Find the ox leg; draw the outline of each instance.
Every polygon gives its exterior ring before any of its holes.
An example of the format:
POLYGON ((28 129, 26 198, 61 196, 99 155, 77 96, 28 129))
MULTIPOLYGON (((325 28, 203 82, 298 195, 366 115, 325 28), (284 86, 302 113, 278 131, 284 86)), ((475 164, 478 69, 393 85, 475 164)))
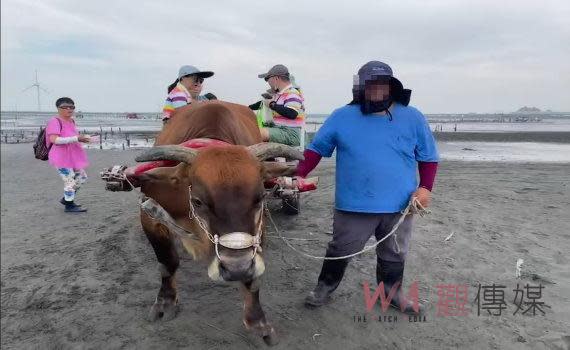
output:
POLYGON ((261 306, 259 299, 259 280, 258 279, 248 282, 241 282, 241 288, 244 299, 244 315, 243 322, 247 330, 251 331, 262 337, 266 344, 270 345, 274 345, 278 343, 277 335, 274 329, 267 320, 261 306))
POLYGON ((179 264, 179 257, 168 229, 161 225, 153 232, 148 232, 145 230, 146 235, 154 250, 157 257, 161 279, 161 286, 157 297, 149 313, 149 320, 154 321, 161 319, 165 321, 175 318, 178 300, 176 287, 175 274, 179 264))

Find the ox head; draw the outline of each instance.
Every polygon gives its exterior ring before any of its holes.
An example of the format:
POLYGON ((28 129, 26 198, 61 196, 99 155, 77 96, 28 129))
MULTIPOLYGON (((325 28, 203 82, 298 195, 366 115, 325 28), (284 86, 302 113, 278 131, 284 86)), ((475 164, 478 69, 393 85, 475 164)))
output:
POLYGON ((208 275, 214 280, 237 281, 251 281, 260 276, 265 269, 261 245, 264 215, 264 203, 265 195, 264 180, 278 176, 291 175, 295 168, 274 162, 264 162, 269 159, 279 157, 298 160, 304 159, 302 153, 296 149, 282 144, 270 143, 262 143, 247 147, 231 145, 220 147, 212 147, 198 150, 172 145, 155 147, 138 156, 137 161, 171 160, 182 162, 170 180, 176 185, 185 187, 177 195, 185 201, 175 201, 182 204, 191 219, 198 239, 194 244, 184 244, 195 255, 204 255, 201 250, 206 250, 211 254, 204 254, 212 259, 208 268, 208 275))

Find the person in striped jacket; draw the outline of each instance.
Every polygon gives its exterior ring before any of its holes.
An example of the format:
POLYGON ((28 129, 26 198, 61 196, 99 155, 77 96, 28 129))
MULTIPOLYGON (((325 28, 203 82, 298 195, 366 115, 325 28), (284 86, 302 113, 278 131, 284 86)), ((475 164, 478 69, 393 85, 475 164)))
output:
POLYGON ((272 110, 272 121, 264 125, 261 129, 262 139, 266 141, 281 143, 293 146, 300 146, 301 134, 305 121, 305 113, 304 98, 299 86, 292 83, 292 78, 289 73, 288 69, 283 65, 279 64, 274 66, 266 73, 258 75, 258 77, 264 79, 270 86, 271 95, 263 94, 264 100, 258 102, 249 106, 252 110, 260 110, 262 102, 272 110))
POLYGON ((189 65, 184 65, 179 70, 178 77, 168 88, 168 93, 163 110, 163 122, 166 124, 174 111, 179 108, 191 103, 194 100, 199 101, 217 99, 213 94, 209 93, 205 95, 200 95, 204 79, 212 76, 215 74, 210 71, 201 71, 196 67, 189 65))

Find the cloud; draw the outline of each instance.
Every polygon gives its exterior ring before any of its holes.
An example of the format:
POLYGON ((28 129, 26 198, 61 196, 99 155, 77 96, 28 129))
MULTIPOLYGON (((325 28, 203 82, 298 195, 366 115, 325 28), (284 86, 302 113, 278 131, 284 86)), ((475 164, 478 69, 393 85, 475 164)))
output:
POLYGON ((333 3, 322 1, 288 1, 286 5, 273 6, 261 1, 242 2, 226 1, 189 3, 185 1, 154 2, 150 1, 129 2, 113 1, 79 2, 68 0, 7 0, 1 2, 2 109, 9 109, 17 103, 22 108, 34 108, 35 103, 19 92, 31 83, 35 68, 39 71, 40 79, 52 92, 51 100, 62 94, 74 95, 83 104, 82 109, 96 111, 159 111, 164 97, 166 86, 173 81, 180 64, 191 64, 217 72, 213 78, 206 81, 205 89, 225 99, 246 104, 254 102, 267 87, 256 75, 276 63, 287 64, 305 91, 309 113, 326 113, 346 102, 350 96, 352 77, 360 65, 373 58, 387 61, 405 84, 413 89, 413 103, 426 112, 511 111, 523 104, 570 111, 570 101, 564 96, 570 88, 570 45, 564 44, 570 42, 570 3, 564 0, 535 3, 508 1, 454 1, 450 0, 393 2, 376 0, 333 3))

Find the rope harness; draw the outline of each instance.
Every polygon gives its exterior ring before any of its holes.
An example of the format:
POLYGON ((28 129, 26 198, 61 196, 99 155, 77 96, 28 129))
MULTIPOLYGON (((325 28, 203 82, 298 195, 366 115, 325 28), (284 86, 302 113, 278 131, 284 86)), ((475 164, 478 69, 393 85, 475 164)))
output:
POLYGON ((263 221, 263 214, 265 206, 264 200, 262 201, 261 208, 259 212, 259 218, 256 227, 255 235, 245 232, 233 232, 220 236, 216 234, 213 235, 207 228, 204 219, 198 215, 192 202, 191 186, 189 186, 189 205, 190 209, 189 216, 190 220, 195 220, 211 242, 214 243, 216 255, 221 262, 222 259, 219 253, 219 246, 234 250, 241 249, 245 249, 253 247, 252 261, 254 259, 258 251, 262 252, 261 243, 261 237, 263 233, 262 227, 263 221))
POLYGON ((328 257, 311 255, 301 251, 296 248, 288 241, 292 238, 283 237, 275 222, 269 212, 267 211, 270 220, 279 237, 284 241, 287 246, 296 252, 306 257, 321 260, 340 260, 353 257, 375 248, 381 243, 394 234, 395 249, 396 253, 400 253, 400 247, 398 241, 397 233, 396 232, 408 214, 416 213, 422 217, 430 213, 431 212, 420 204, 419 200, 415 197, 413 197, 408 204, 405 209, 400 212, 401 214, 400 218, 387 235, 372 245, 366 246, 361 250, 357 252, 348 255, 336 257, 328 257))
MULTIPOLYGON (((354 257, 373 249, 393 235, 394 237, 395 252, 400 253, 400 247, 398 241, 397 231, 405 219, 408 214, 418 214, 421 218, 431 212, 423 206, 416 197, 412 198, 404 210, 401 211, 401 216, 392 228, 389 233, 372 245, 366 246, 359 251, 348 255, 333 257, 317 256, 306 253, 295 248, 289 241, 295 239, 284 237, 281 233, 264 202, 262 200, 261 208, 258 213, 259 217, 256 227, 255 235, 245 232, 232 232, 221 236, 211 233, 206 226, 204 219, 198 215, 192 201, 191 185, 189 187, 189 218, 196 221, 198 225, 214 245, 217 258, 221 261, 222 259, 219 253, 219 246, 229 249, 239 250, 254 247, 252 259, 254 259, 258 251, 262 252, 261 242, 261 238, 263 234, 263 213, 266 213, 279 237, 284 241, 287 246, 297 253, 309 258, 321 260, 340 260, 354 257)), ((152 210, 152 206, 160 206, 157 202, 152 199, 144 196, 140 201, 141 208, 152 218, 163 222, 174 229, 175 233, 181 235, 185 234, 190 236, 195 235, 177 224, 168 214, 164 209, 162 214, 152 210)))
MULTIPOLYGON (((396 254, 401 252, 398 240, 397 231, 408 214, 417 214, 422 217, 430 213, 419 201, 415 196, 411 199, 405 209, 401 211, 400 217, 389 233, 372 245, 366 246, 359 251, 345 256, 333 257, 314 256, 301 251, 288 242, 295 239, 283 237, 263 200, 261 204, 261 208, 258 213, 259 218, 253 235, 246 232, 233 232, 220 236, 209 231, 204 219, 198 215, 192 201, 192 190, 190 185, 188 189, 189 201, 189 218, 196 221, 203 232, 214 245, 217 258, 221 261, 222 259, 219 253, 219 246, 229 249, 238 250, 253 247, 252 259, 255 259, 257 252, 262 252, 261 239, 263 232, 263 214, 266 213, 278 235, 289 248, 306 257, 321 260, 339 260, 353 257, 375 248, 381 243, 393 235, 396 254)), ((196 235, 179 225, 157 202, 150 198, 143 196, 139 203, 142 209, 152 218, 162 222, 173 228, 176 234, 192 237, 196 235)), ((109 183, 117 183, 121 189, 113 189, 108 186, 108 190, 121 190, 125 181, 130 187, 129 191, 135 187, 124 173, 126 166, 116 166, 101 172, 101 178, 109 183)), ((292 178, 285 177, 285 183, 282 190, 286 191, 293 187, 292 178)), ((286 195, 295 195, 299 191, 289 190, 286 195)), ((277 192, 281 187, 277 184, 270 192, 277 192)), ((209 144, 200 144, 198 148, 203 147, 209 144)))

